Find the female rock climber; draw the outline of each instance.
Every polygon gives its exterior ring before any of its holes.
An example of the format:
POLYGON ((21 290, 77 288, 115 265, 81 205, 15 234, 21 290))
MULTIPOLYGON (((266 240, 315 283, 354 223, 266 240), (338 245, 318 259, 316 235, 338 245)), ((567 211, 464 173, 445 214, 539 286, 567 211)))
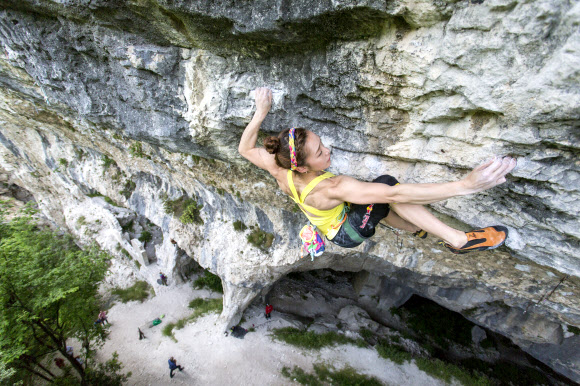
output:
POLYGON ((325 171, 331 164, 331 152, 314 132, 300 128, 283 130, 277 137, 269 137, 264 140, 264 148, 255 147, 260 126, 270 109, 272 100, 272 91, 264 87, 255 90, 256 112, 244 131, 238 149, 241 155, 257 166, 268 171, 277 181, 280 188, 294 200, 309 219, 327 239, 340 246, 348 248, 355 247, 374 234, 376 225, 383 219, 389 226, 412 232, 421 237, 430 233, 442 239, 441 244, 456 254, 494 249, 502 245, 507 238, 508 230, 502 226, 491 226, 466 232, 459 231, 441 222, 421 205, 442 201, 451 197, 480 192, 505 182, 505 176, 516 167, 516 160, 509 157, 495 158, 477 167, 461 180, 445 183, 406 184, 398 182, 393 176, 383 175, 371 182, 366 182, 344 175, 335 176, 325 171))

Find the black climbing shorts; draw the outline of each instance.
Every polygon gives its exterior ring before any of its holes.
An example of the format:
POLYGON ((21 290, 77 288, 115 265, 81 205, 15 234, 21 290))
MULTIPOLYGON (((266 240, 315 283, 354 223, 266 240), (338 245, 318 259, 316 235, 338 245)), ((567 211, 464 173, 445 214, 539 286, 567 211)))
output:
MULTIPOLYGON (((341 247, 348 248, 352 248, 357 246, 375 234, 375 228, 381 220, 389 215, 390 209, 390 204, 369 204, 365 205, 355 204, 351 204, 349 213, 347 215, 347 220, 343 224, 334 238, 330 241, 341 247)), ((398 184, 397 179, 389 175, 382 175, 371 182, 376 183, 383 183, 392 186, 398 184)))

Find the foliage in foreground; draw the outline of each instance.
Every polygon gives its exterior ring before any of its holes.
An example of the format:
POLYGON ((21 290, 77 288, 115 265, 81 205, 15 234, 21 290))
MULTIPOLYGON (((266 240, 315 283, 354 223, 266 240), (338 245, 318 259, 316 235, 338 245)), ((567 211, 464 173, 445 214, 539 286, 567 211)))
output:
POLYGON ((195 298, 189 304, 189 308, 194 309, 194 312, 190 315, 177 321, 166 324, 162 330, 162 334, 172 338, 175 342, 176 340, 173 334, 173 330, 176 329, 178 330, 184 328, 188 324, 196 320, 203 315, 213 312, 221 312, 223 308, 223 298, 215 299, 211 299, 195 298))
POLYGON ((212 274, 209 270, 205 270, 203 275, 196 279, 193 284, 195 288, 202 288, 206 287, 215 292, 223 293, 223 288, 221 279, 219 276, 212 274))
POLYGON ((122 374, 121 371, 123 367, 121 363, 118 359, 118 353, 114 352, 111 359, 104 363, 100 363, 95 367, 87 370, 87 381, 89 385, 100 386, 122 386, 133 373, 122 374))
POLYGON ((377 378, 357 373, 356 370, 348 366, 340 370, 336 370, 332 367, 324 364, 314 364, 314 374, 307 373, 302 369, 296 366, 291 370, 287 367, 283 367, 281 374, 303 385, 316 386, 320 386, 326 384, 350 386, 352 385, 365 386, 381 386, 382 384, 377 378))
POLYGON ((272 330, 273 334, 273 337, 279 340, 298 347, 317 350, 323 347, 338 344, 353 344, 366 347, 366 343, 361 340, 355 340, 334 332, 328 332, 321 334, 311 331, 305 331, 290 327, 286 327, 272 330))
POLYGON ((69 374, 71 367, 76 373, 75 384, 88 385, 87 374, 94 370, 91 361, 95 348, 104 342, 106 331, 93 325, 99 309, 97 288, 108 267, 108 256, 94 247, 83 250, 77 247, 72 237, 40 228, 32 216, 38 211, 26 206, 17 218, 5 222, 6 203, 2 202, 0 213, 0 297, 0 359, 3 384, 17 384, 33 376, 49 382, 63 381, 61 370, 52 370, 46 366, 47 355, 57 353, 69 362, 69 374), (73 356, 66 352, 67 339, 76 338, 83 343, 83 358, 88 368, 83 367, 73 356))
POLYGON ((143 302, 149 296, 149 292, 151 288, 147 282, 143 281, 137 281, 130 287, 123 289, 117 288, 112 291, 112 294, 119 296, 121 302, 125 303, 131 301, 138 301, 143 302))

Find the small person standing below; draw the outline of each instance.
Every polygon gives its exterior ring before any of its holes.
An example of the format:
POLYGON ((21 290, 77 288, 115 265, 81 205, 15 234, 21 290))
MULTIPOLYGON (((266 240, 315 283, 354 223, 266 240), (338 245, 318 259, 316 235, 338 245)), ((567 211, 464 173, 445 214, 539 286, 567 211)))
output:
POLYGON ((265 315, 266 319, 268 319, 272 316, 270 315, 273 310, 273 306, 269 304, 266 304, 265 311, 265 315))
POLYGON ((175 371, 173 370, 179 369, 180 373, 184 368, 181 366, 179 364, 178 366, 174 357, 171 357, 168 361, 170 372, 170 377, 173 378, 174 376, 173 372, 175 371))
POLYGON ((142 340, 143 338, 147 338, 146 337, 142 331, 141 332, 140 328, 138 328, 139 336, 139 340, 142 340))
POLYGON ((54 361, 56 365, 59 369, 63 369, 65 366, 65 364, 64 359, 59 357, 60 358, 55 358, 54 361))
POLYGON ((162 286, 163 285, 168 286, 167 282, 167 278, 161 271, 159 274, 162 286))
POLYGON ((99 312, 98 318, 104 326, 105 322, 110 325, 109 321, 108 323, 108 318, 106 313, 107 312, 103 310, 99 312))

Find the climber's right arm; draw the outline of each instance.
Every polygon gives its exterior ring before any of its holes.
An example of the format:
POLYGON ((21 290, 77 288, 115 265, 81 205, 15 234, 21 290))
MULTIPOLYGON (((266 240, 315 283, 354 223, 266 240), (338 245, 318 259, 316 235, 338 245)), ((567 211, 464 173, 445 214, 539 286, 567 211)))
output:
POLYGON ((363 182, 347 176, 339 176, 332 178, 332 182, 327 191, 328 198, 359 204, 378 203, 395 203, 428 204, 440 201, 456 196, 465 195, 479 192, 493 187, 506 181, 505 177, 516 165, 515 159, 507 157, 491 160, 477 167, 463 179, 455 182, 422 184, 401 184, 394 186, 378 183, 363 182))

